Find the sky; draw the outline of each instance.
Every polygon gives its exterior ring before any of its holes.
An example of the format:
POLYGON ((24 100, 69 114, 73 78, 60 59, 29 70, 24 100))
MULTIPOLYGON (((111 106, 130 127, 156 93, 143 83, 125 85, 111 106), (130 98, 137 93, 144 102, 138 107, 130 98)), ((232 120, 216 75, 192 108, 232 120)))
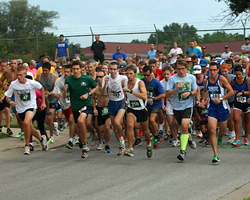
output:
MULTIPOLYGON (((159 0, 155 1, 149 0, 128 0, 124 1, 110 0, 91 0, 93 1, 85 0, 28 0, 29 4, 34 6, 39 5, 42 10, 53 11, 57 11, 59 14, 59 18, 54 20, 54 24, 58 29, 47 29, 48 32, 53 32, 57 35, 64 34, 65 36, 76 35, 91 35, 90 26, 92 29, 94 34, 113 33, 138 32, 149 32, 154 31, 154 23, 158 29, 162 29, 163 26, 176 22, 181 24, 186 23, 193 25, 199 30, 210 29, 217 29, 224 28, 225 22, 212 22, 211 20, 228 8, 224 2, 218 2, 214 0, 176 0, 172 1, 166 0, 159 0)), ((142 35, 101 36, 101 40, 105 42, 131 42, 132 39, 147 40, 150 34, 142 35)), ((82 47, 90 46, 92 43, 92 37, 70 37, 68 41, 75 43, 80 43, 82 47)), ((239 23, 236 27, 243 27, 239 23)), ((243 34, 243 31, 238 32, 243 34)))

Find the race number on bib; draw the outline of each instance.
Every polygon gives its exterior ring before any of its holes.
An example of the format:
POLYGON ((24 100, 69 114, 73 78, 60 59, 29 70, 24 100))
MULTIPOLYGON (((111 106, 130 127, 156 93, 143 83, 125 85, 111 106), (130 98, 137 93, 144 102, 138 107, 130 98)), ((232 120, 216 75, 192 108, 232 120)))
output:
POLYGON ((120 98, 121 96, 121 91, 117 92, 111 91, 111 97, 116 98, 120 98))
POLYGON ((104 116, 109 114, 108 109, 108 107, 103 107, 105 108, 102 108, 101 112, 101 116, 104 116))
POLYGON ((242 103, 246 103, 247 102, 247 98, 242 96, 236 98, 237 102, 242 103))
POLYGON ((23 101, 30 101, 31 97, 30 99, 30 93, 22 93, 24 94, 20 94, 20 100, 23 101))
POLYGON ((131 108, 140 108, 141 106, 140 102, 137 100, 133 100, 135 101, 129 101, 129 104, 131 108))
POLYGON ((210 94, 210 99, 213 100, 220 98, 221 98, 221 94, 210 94))

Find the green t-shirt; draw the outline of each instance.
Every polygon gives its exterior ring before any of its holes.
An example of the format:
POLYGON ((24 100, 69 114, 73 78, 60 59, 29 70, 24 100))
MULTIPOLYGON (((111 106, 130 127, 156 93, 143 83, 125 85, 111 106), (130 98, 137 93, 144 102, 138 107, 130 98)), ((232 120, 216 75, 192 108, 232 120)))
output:
POLYGON ((72 110, 72 111, 76 111, 80 110, 83 106, 92 106, 92 103, 91 96, 88 97, 88 99, 83 100, 79 97, 89 92, 90 90, 90 88, 95 88, 97 85, 97 83, 90 77, 86 75, 82 75, 81 77, 77 78, 76 78, 72 75, 71 75, 65 80, 65 84, 68 84, 68 91, 70 94, 70 99, 72 110))
POLYGON ((141 79, 145 77, 139 73, 141 72, 138 72, 136 76, 136 78, 141 79))

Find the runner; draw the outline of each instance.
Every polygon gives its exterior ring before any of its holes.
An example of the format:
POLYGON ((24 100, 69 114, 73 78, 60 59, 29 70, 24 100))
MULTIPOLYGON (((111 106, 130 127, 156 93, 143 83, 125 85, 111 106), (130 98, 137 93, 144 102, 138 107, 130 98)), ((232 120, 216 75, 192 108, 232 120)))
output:
POLYGON ((64 76, 61 77, 56 80, 55 85, 53 91, 53 95, 57 98, 59 98, 59 101, 66 119, 69 124, 69 140, 67 144, 66 145, 67 148, 72 149, 73 147, 73 137, 75 129, 75 125, 74 121, 73 114, 70 102, 70 98, 68 94, 67 95, 66 97, 63 96, 64 90, 65 80, 71 75, 72 71, 71 68, 73 67, 70 65, 64 65, 63 68, 63 72, 64 76))
MULTIPOLYGON (((219 140, 225 135, 227 124, 227 119, 229 118, 230 112, 230 108, 228 104, 227 99, 234 94, 232 87, 230 85, 225 77, 219 75, 219 65, 215 62, 211 62, 209 68, 209 75, 208 80, 204 82, 206 86, 204 89, 204 95, 206 91, 208 94, 209 99, 208 110, 208 132, 209 132, 214 155, 212 162, 212 163, 216 163, 220 161, 218 154, 216 134, 217 124, 218 122, 219 124, 220 133, 219 140), (226 88, 228 92, 226 94, 226 88)), ((204 96, 201 100, 205 100, 204 96)))
MULTIPOLYGON (((176 119, 181 128, 182 133, 180 138, 181 142, 181 148, 180 153, 177 157, 178 160, 183 161, 184 161, 186 152, 186 149, 189 138, 188 128, 192 118, 194 101, 194 95, 195 97, 197 91, 197 87, 196 80, 194 76, 186 72, 187 67, 187 63, 183 60, 177 60, 176 63, 176 68, 177 74, 174 75, 170 77, 167 83, 167 90, 166 95, 171 101, 171 103, 173 108, 173 112, 176 119)), ((192 141, 191 140, 189 144, 192 148, 192 141)))
POLYGON ((70 101, 72 109, 74 120, 77 125, 77 126, 79 133, 80 141, 79 146, 82 150, 82 158, 87 158, 88 156, 89 147, 88 147, 86 126, 85 122, 91 105, 91 94, 97 90, 98 90, 97 84, 95 82, 91 77, 84 75, 81 74, 80 62, 79 61, 75 61, 72 63, 72 67, 73 75, 71 75, 65 80, 64 91, 64 96, 67 96, 67 92, 69 92, 70 96, 70 101), (95 88, 90 91, 89 87, 90 88, 95 88))
POLYGON ((46 139, 45 135, 41 136, 37 130, 33 127, 32 123, 32 119, 34 116, 37 108, 36 97, 35 89, 39 89, 42 95, 42 98, 43 102, 41 106, 41 109, 45 109, 46 106, 45 101, 45 94, 44 89, 41 84, 37 82, 32 80, 26 79, 27 70, 26 67, 20 66, 19 65, 16 72, 17 80, 13 81, 10 86, 8 90, 5 92, 6 100, 11 106, 15 106, 18 114, 20 118, 23 122, 23 126, 25 131, 25 149, 24 154, 29 155, 30 153, 30 149, 29 145, 31 133, 41 142, 42 148, 45 151, 47 147, 46 139), (16 102, 11 101, 10 97, 11 98, 14 93, 16 102))
POLYGON ((117 138, 119 141, 119 151, 117 155, 119 156, 123 155, 123 154, 125 150, 125 144, 123 135, 123 131, 122 120, 124 116, 125 110, 124 92, 123 91, 124 83, 127 78, 126 76, 120 75, 118 73, 118 66, 117 62, 111 62, 109 67, 110 73, 110 74, 106 76, 103 80, 102 86, 103 86, 102 90, 103 94, 106 89, 108 91, 109 99, 108 107, 111 121, 112 124, 117 138))
POLYGON ((150 133, 148 127, 148 114, 147 110, 145 106, 147 97, 147 91, 144 82, 139 79, 136 78, 137 70, 136 66, 133 64, 131 64, 127 66, 126 71, 128 79, 125 83, 125 87, 124 87, 123 91, 126 92, 127 99, 125 100, 128 102, 128 106, 126 110, 127 115, 126 116, 127 126, 127 130, 128 148, 125 152, 124 155, 130 156, 134 156, 133 150, 134 132, 135 122, 139 123, 142 130, 145 136, 147 143, 147 158, 151 158, 153 154, 153 151, 150 139, 150 133))
POLYGON ((232 144, 232 145, 237 146, 241 146, 240 137, 240 128, 241 130, 240 123, 241 119, 240 121, 241 115, 244 122, 243 129, 245 130, 244 143, 244 145, 249 146, 248 135, 249 135, 250 123, 250 106, 247 101, 249 97, 249 79, 245 76, 243 74, 243 70, 241 66, 239 65, 235 65, 234 68, 234 73, 236 76, 230 83, 235 93, 234 104, 233 108, 234 110, 233 114, 233 118, 236 136, 236 138, 232 144))
POLYGON ((162 100, 165 96, 165 93, 163 88, 161 84, 157 79, 153 77, 152 71, 152 67, 148 66, 143 67, 143 73, 144 77, 142 80, 145 84, 147 91, 147 107, 149 114, 149 123, 150 129, 154 136, 154 148, 159 148, 160 146, 161 140, 158 134, 157 129, 157 124, 156 120, 159 113, 162 107, 162 100))
POLYGON ((104 71, 99 71, 96 73, 97 83, 99 88, 96 92, 92 94, 92 98, 94 113, 95 116, 97 116, 97 119, 100 132, 98 137, 99 141, 99 144, 97 148, 99 150, 101 150, 103 145, 103 136, 105 139, 105 143, 106 143, 104 152, 105 151, 107 153, 111 153, 111 150, 109 146, 110 138, 111 135, 110 128, 111 123, 109 114, 108 109, 108 104, 109 100, 107 90, 103 91, 102 89, 102 85, 103 79, 105 75, 104 71))

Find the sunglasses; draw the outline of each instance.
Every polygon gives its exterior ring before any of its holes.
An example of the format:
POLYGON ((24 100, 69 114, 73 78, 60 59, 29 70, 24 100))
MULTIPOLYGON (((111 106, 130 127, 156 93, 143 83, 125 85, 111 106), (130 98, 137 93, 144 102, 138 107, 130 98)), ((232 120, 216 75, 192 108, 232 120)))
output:
POLYGON ((151 74, 148 75, 144 74, 145 77, 149 77, 151 74))
POLYGON ((96 76, 96 78, 103 78, 105 76, 96 76))

